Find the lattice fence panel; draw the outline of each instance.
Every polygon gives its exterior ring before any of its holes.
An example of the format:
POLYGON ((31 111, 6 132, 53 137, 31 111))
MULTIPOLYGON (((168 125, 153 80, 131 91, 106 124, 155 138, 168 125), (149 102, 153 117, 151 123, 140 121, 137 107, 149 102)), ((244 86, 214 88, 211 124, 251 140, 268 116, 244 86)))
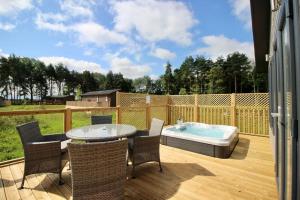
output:
POLYGON ((119 95, 118 102, 121 107, 137 107, 146 106, 147 104, 146 99, 148 95, 150 98, 150 105, 156 105, 154 106, 161 105, 167 105, 168 103, 168 96, 164 95, 151 95, 136 93, 119 93, 119 95))
POLYGON ((170 124, 176 124, 178 119, 183 119, 184 122, 189 122, 194 121, 194 106, 183 106, 171 105, 173 106, 169 106, 169 120, 170 124))
POLYGON ((153 106, 155 107, 150 107, 150 117, 149 121, 150 120, 153 118, 157 118, 165 121, 165 124, 169 123, 167 121, 167 106, 153 106))
POLYGON ((150 103, 151 105, 155 105, 155 106, 157 105, 161 106, 163 105, 167 105, 168 103, 168 96, 164 95, 149 95, 150 97, 150 103))
POLYGON ((172 105, 194 105, 195 103, 195 96, 193 95, 173 95, 169 96, 169 104, 172 105))
POLYGON ((117 104, 122 107, 135 107, 146 106, 146 94, 132 93, 117 93, 120 95, 117 97, 118 101, 117 104))
POLYGON ((198 118, 200 123, 214 124, 231 125, 231 107, 229 106, 217 106, 219 107, 213 106, 200 106, 198 107, 199 111, 199 116, 198 118))
POLYGON ((120 123, 125 124, 130 124, 134 126, 138 129, 142 130, 147 128, 146 115, 146 107, 136 107, 132 108, 128 107, 121 107, 120 110, 120 123))
POLYGON ((216 106, 230 106, 231 104, 231 95, 229 94, 205 94, 201 95, 198 95, 198 105, 203 106, 201 105, 216 106))
POLYGON ((235 103, 236 101, 236 106, 243 106, 260 107, 268 107, 269 105, 269 94, 267 93, 252 93, 246 94, 248 93, 244 93, 242 94, 236 94, 236 98, 235 103))

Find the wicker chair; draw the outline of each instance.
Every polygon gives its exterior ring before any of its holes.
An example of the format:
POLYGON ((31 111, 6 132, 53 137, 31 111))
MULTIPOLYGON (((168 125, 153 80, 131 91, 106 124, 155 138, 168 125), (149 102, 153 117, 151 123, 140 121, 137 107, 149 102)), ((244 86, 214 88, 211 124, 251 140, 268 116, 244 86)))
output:
POLYGON ((160 152, 159 154, 160 140, 161 134, 164 123, 164 121, 157 119, 153 118, 151 124, 150 130, 149 131, 145 130, 138 130, 134 137, 128 139, 128 148, 129 158, 132 162, 132 177, 135 178, 135 167, 141 164, 148 162, 155 161, 159 163, 160 170, 162 173, 162 168, 160 160, 160 152))
POLYGON ((70 143, 68 145, 71 164, 72 186, 73 199, 76 200, 103 199, 107 200, 114 199, 124 199, 124 186, 126 179, 126 161, 127 143, 127 139, 123 140, 105 142, 99 142, 82 144, 70 143))
POLYGON ((21 139, 23 145, 24 153, 24 159, 25 161, 23 178, 21 184, 20 189, 22 189, 24 185, 25 178, 27 175, 39 173, 59 173, 59 184, 63 184, 61 176, 62 170, 65 165, 68 161, 68 157, 67 144, 69 141, 64 134, 44 135, 46 136, 41 135, 40 129, 38 123, 39 122, 30 122, 16 127, 21 139))
POLYGON ((104 115, 102 116, 91 116, 91 123, 92 125, 101 124, 112 124, 112 115, 104 115))

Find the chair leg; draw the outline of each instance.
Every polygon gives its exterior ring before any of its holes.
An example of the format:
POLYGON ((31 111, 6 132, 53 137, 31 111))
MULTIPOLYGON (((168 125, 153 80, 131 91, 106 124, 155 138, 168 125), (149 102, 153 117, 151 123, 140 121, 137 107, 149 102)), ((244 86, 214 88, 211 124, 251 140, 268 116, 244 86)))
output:
POLYGON ((163 172, 162 165, 161 166, 161 161, 159 160, 160 173, 161 172, 163 172))
POLYGON ((135 167, 136 166, 132 165, 132 178, 135 179, 136 178, 135 173, 135 167))
POLYGON ((24 173, 21 184, 19 188, 19 189, 23 189, 24 187, 25 177, 25 173, 24 173))
POLYGON ((62 178, 62 171, 60 171, 59 176, 59 185, 63 185, 64 183, 63 179, 62 178))

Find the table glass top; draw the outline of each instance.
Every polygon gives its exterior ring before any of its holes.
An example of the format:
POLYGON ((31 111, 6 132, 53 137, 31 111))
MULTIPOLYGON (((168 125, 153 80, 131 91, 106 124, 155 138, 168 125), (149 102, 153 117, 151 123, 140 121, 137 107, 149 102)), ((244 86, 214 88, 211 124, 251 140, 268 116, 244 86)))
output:
POLYGON ((97 140, 115 138, 119 138, 129 136, 135 133, 137 129, 133 126, 124 124, 102 124, 100 125, 91 125, 73 129, 69 131, 66 133, 67 137, 72 139, 91 140, 97 140))

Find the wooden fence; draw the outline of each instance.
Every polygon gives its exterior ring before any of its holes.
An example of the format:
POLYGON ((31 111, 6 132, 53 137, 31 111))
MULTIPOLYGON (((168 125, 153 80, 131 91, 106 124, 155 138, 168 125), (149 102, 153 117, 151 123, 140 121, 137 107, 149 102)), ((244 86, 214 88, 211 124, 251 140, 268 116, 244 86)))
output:
POLYGON ((268 136, 269 132, 269 93, 254 93, 232 94, 213 94, 191 95, 153 95, 129 93, 117 93, 117 103, 120 114, 118 121, 121 123, 128 123, 134 125, 140 129, 149 128, 149 124, 152 117, 156 117, 165 120, 166 124, 175 124, 177 119, 181 118, 185 121, 192 121, 213 124, 220 124, 237 126, 242 134, 247 134, 263 136, 268 136))
POLYGON ((77 112, 100 111, 108 111, 115 112, 116 116, 116 123, 123 123, 135 125, 138 129, 146 129, 150 127, 150 122, 153 117, 159 118, 163 120, 168 124, 174 124, 179 117, 186 121, 192 121, 213 124, 221 124, 237 126, 241 133, 255 135, 268 136, 269 130, 269 97, 267 93, 235 94, 216 94, 194 95, 151 95, 141 94, 121 93, 117 92, 117 107, 105 107, 70 109, 70 108, 50 110, 18 111, 0 112, 0 116, 31 115, 41 114, 64 113, 64 130, 67 131, 72 128, 72 113, 77 112))

